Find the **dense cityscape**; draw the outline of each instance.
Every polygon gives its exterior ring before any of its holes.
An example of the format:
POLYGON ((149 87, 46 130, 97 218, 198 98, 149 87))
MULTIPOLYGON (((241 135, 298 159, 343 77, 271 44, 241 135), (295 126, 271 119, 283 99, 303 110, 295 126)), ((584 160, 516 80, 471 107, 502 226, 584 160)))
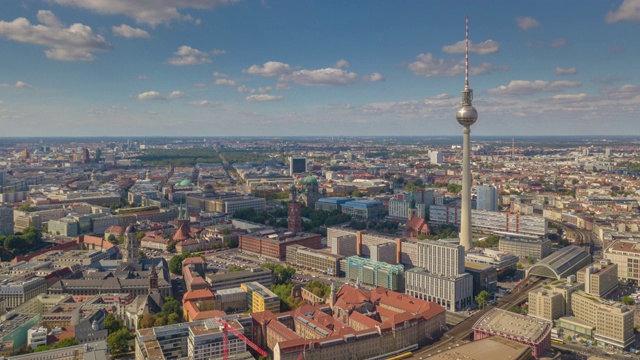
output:
POLYGON ((640 358, 640 138, 636 133, 640 100, 637 73, 628 72, 640 52, 633 35, 640 20, 640 0, 617 0, 612 3, 573 0, 540 6, 499 0, 493 9, 474 1, 461 1, 458 6, 426 1, 353 3, 213 0, 35 0, 1 4, 0 35, 3 64, 0 79, 0 360, 251 360, 380 360, 419 359, 442 360, 617 359, 640 358))

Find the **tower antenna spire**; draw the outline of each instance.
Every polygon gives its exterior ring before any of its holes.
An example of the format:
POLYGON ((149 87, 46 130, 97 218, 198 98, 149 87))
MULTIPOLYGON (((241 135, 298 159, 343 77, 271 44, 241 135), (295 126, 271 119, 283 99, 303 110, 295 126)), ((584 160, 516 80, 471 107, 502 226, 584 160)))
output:
POLYGON ((469 18, 467 14, 466 19, 466 28, 465 49, 465 88, 469 88, 469 18))

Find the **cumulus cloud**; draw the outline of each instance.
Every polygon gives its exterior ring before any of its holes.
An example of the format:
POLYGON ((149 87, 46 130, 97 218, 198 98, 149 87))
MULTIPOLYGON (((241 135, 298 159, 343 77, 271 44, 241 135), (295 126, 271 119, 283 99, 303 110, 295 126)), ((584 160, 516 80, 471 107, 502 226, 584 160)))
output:
POLYGON ((210 107, 215 106, 215 104, 207 100, 196 100, 198 101, 193 101, 188 103, 189 105, 201 107, 210 107))
POLYGON ((357 74, 352 72, 348 72, 344 70, 335 68, 326 68, 322 69, 308 70, 305 69, 296 71, 288 75, 283 75, 280 80, 282 82, 292 82, 296 84, 310 86, 321 86, 344 85, 354 82, 357 78, 357 74))
POLYGON ((250 102, 264 102, 275 101, 279 101, 283 99, 283 96, 274 95, 268 94, 256 94, 254 95, 250 95, 246 97, 245 96, 245 101, 250 102))
POLYGON ((544 92, 562 91, 563 89, 580 87, 582 84, 581 82, 559 81, 552 82, 540 80, 531 81, 523 80, 513 80, 507 85, 502 85, 496 88, 488 90, 488 93, 502 95, 525 95, 544 92))
POLYGON ((236 81, 228 79, 220 78, 222 79, 216 79, 215 82, 216 85, 227 86, 236 87, 237 85, 236 81))
POLYGON ((197 25, 201 21, 181 11, 188 9, 207 10, 237 2, 237 0, 137 0, 133 1, 129 0, 51 0, 60 5, 75 7, 84 9, 101 14, 112 15, 123 15, 134 19, 139 23, 145 23, 155 27, 160 24, 167 24, 173 21, 194 21, 197 25))
MULTIPOLYGON (((438 59, 430 53, 416 55, 417 61, 407 64, 408 68, 417 76, 428 77, 447 77, 456 76, 464 73, 465 68, 464 59, 458 61, 456 60, 450 60, 438 59)), ((486 62, 481 64, 478 66, 471 66, 469 70, 471 75, 476 75, 490 73, 494 71, 509 71, 509 66, 496 66, 486 62)))
POLYGON ((177 55, 167 60, 168 64, 176 66, 195 65, 209 63, 213 62, 210 58, 208 53, 203 51, 198 50, 189 46, 184 45, 179 47, 177 51, 173 53, 177 55))
POLYGON ((255 64, 247 69, 242 70, 243 73, 260 76, 271 77, 279 76, 291 73, 292 69, 290 65, 285 63, 273 61, 270 61, 265 63, 261 66, 255 64))
POLYGON ((350 66, 350 65, 348 61, 344 59, 341 59, 336 62, 336 64, 332 67, 340 69, 347 68, 350 66))
POLYGON ((588 95, 584 93, 581 93, 577 94, 558 94, 546 99, 546 101, 559 102, 568 102, 583 101, 587 99, 588 95))
POLYGON ((49 10, 39 10, 37 14, 37 18, 40 23, 47 26, 51 27, 60 28, 64 27, 64 23, 51 11, 49 10))
POLYGON ((627 21, 640 21, 640 0, 624 0, 623 2, 617 10, 608 12, 604 20, 608 23, 613 23, 626 20, 627 21))
POLYGON ((113 26, 112 31, 114 35, 126 38, 149 38, 150 34, 146 31, 138 28, 134 28, 125 24, 118 26, 113 26))
POLYGON ((554 40, 551 42, 551 46, 554 47, 558 47, 567 46, 568 44, 568 43, 564 38, 561 38, 554 40))
POLYGON ((626 99, 636 97, 640 92, 640 86, 630 84, 626 84, 618 87, 607 87, 601 90, 602 94, 612 98, 626 99))
POLYGON ((228 52, 226 50, 220 49, 215 49, 210 52, 214 55, 224 55, 228 52))
POLYGON ((15 83, 15 87, 18 88, 30 88, 33 86, 22 81, 18 81, 15 83))
POLYGON ((223 73, 217 72, 218 71, 212 73, 212 76, 217 77, 227 77, 228 75, 223 73))
POLYGON ((50 59, 62 61, 92 61, 96 59, 92 52, 101 51, 105 51, 111 49, 111 45, 107 42, 103 36, 94 33, 91 27, 78 23, 72 25, 67 28, 61 27, 61 23, 57 19, 54 14, 50 12, 39 13, 38 19, 46 22, 51 25, 44 24, 40 25, 31 24, 26 18, 18 18, 10 22, 0 21, 0 36, 15 41, 46 46, 51 48, 45 51, 45 55, 50 59))
POLYGON ((141 101, 156 100, 168 100, 181 98, 186 97, 184 93, 180 91, 174 91, 166 95, 156 91, 147 91, 149 92, 144 92, 137 95, 136 98, 141 101))
POLYGON ((522 30, 530 30, 528 29, 536 28, 540 26, 540 22, 530 17, 517 17, 516 20, 517 26, 522 30))
POLYGON ((272 88, 268 86, 267 87, 253 88, 248 87, 244 85, 239 85, 236 90, 241 93, 259 94, 271 92, 272 88))
POLYGON ((383 76, 379 73, 375 72, 369 75, 364 75, 363 77, 365 81, 374 82, 380 82, 385 80, 383 76))
MULTIPOLYGON (((481 55, 484 55, 498 52, 500 47, 499 43, 493 40, 487 40, 478 44, 469 43, 469 52, 481 55)), ((464 39, 452 45, 443 46, 442 51, 449 54, 464 54, 466 51, 466 44, 464 39)))
POLYGON ((555 72, 558 75, 572 75, 577 73, 577 71, 575 67, 568 68, 556 67, 555 72))

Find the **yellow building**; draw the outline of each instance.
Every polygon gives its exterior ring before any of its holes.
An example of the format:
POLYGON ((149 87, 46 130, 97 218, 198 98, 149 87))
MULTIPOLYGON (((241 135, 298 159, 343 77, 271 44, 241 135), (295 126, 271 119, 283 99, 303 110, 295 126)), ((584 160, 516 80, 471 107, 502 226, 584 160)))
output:
POLYGON ((248 307, 252 313, 260 312, 269 310, 274 313, 280 313, 280 299, 274 293, 264 286, 257 282, 241 283, 241 289, 247 293, 247 299, 248 307))

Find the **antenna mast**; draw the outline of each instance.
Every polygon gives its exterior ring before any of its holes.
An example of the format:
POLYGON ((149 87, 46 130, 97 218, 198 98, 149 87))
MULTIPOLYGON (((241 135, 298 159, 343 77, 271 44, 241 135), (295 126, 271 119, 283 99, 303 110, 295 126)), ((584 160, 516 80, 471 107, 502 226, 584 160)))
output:
POLYGON ((465 89, 469 89, 469 35, 469 27, 468 14, 466 17, 466 28, 465 49, 465 89))

